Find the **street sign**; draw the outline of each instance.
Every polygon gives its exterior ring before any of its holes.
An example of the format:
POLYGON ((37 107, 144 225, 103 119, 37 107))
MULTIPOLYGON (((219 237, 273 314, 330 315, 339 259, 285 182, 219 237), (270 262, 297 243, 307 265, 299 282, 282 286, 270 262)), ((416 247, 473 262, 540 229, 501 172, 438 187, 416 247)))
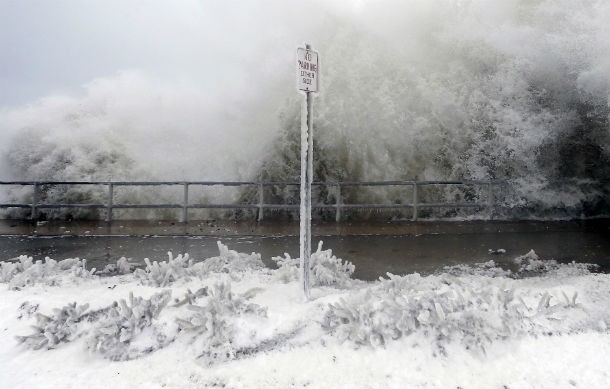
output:
POLYGON ((297 48, 297 89, 306 92, 318 92, 319 67, 318 58, 318 53, 308 48, 297 48))
POLYGON ((301 119, 301 166, 300 197, 301 202, 300 211, 300 258, 301 278, 305 300, 310 300, 310 280, 311 236, 311 188, 313 172, 313 100, 312 92, 318 92, 319 67, 318 54, 308 43, 304 48, 297 48, 297 89, 305 92, 304 107, 301 119))

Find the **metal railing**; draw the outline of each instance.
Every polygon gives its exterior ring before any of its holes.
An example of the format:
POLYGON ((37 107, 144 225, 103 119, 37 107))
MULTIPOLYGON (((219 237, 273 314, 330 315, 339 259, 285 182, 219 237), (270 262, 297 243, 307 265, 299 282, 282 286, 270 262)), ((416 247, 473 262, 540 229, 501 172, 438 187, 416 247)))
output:
MULTIPOLYGON (((182 222, 188 222, 188 209, 257 209, 257 220, 263 220, 265 209, 277 209, 286 210, 299 209, 299 205, 280 203, 273 204, 265 203, 265 187, 281 185, 288 186, 299 186, 300 182, 260 182, 238 181, 234 182, 214 181, 135 181, 131 182, 123 181, 97 181, 93 182, 69 181, 0 181, 0 186, 32 186, 32 203, 0 203, 0 209, 17 208, 31 209, 30 218, 36 220, 40 209, 80 208, 93 209, 106 209, 106 222, 112 222, 114 209, 182 209, 182 222), (152 204, 125 204, 115 203, 114 188, 128 186, 177 186, 183 188, 183 198, 181 203, 152 204), (256 186, 258 193, 258 203, 254 204, 233 203, 229 204, 218 203, 202 204, 190 204, 189 199, 190 188, 196 186, 224 186, 228 187, 247 186, 256 186), (44 186, 61 186, 64 185, 106 186, 107 190, 106 203, 63 203, 51 204, 39 202, 40 188, 44 186)), ((313 204, 312 209, 334 209, 336 222, 340 221, 342 216, 342 210, 349 209, 363 210, 368 209, 412 209, 411 219, 415 221, 418 217, 419 210, 426 208, 472 208, 487 209, 490 219, 493 215, 494 205, 494 187, 502 183, 501 181, 374 181, 372 182, 313 182, 312 186, 324 186, 328 188, 334 188, 335 204, 313 204), (348 204, 343 203, 342 194, 343 188, 354 187, 374 187, 390 186, 411 186, 411 202, 405 202, 398 204, 348 204), (485 202, 419 202, 419 192, 420 188, 437 185, 456 185, 479 186, 485 188, 487 192, 485 202)))

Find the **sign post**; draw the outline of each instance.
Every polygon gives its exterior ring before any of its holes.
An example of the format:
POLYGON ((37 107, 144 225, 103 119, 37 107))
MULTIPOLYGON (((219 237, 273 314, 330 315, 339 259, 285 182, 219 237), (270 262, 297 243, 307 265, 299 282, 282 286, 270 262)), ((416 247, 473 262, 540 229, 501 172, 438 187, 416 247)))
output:
POLYGON ((297 48, 297 89, 305 93, 305 100, 304 109, 302 109, 301 126, 301 183, 300 198, 301 202, 300 211, 300 256, 301 278, 304 294, 306 301, 310 298, 309 282, 310 274, 311 240, 311 187, 313 171, 313 136, 312 113, 312 93, 318 92, 319 69, 318 54, 306 43, 304 48, 297 48))

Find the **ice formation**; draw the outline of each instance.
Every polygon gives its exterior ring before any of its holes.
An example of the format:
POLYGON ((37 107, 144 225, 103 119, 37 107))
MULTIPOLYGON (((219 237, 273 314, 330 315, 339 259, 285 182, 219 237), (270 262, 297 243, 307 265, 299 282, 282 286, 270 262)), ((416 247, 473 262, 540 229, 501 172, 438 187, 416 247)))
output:
MULTIPOLYGON (((32 349, 27 358, 69 375, 77 371, 104 373, 108 369, 128 369, 162 357, 164 364, 190 373, 175 378, 177 386, 204 366, 207 375, 224 381, 223 370, 282 357, 317 355, 333 360, 316 368, 321 373, 310 378, 318 386, 333 385, 333 362, 347 357, 345 368, 374 355, 382 360, 412 358, 432 367, 439 358, 446 370, 459 365, 464 358, 486 365, 504 363, 497 353, 514 344, 526 345, 547 340, 558 347, 568 348, 582 357, 592 345, 572 346, 571 339, 597 339, 595 348, 607 343, 610 320, 610 277, 589 271, 590 266, 542 260, 532 251, 514 259, 515 270, 501 269, 492 261, 474 266, 451 267, 432 275, 390 275, 374 283, 350 279, 354 266, 320 247, 312 256, 312 299, 304 303, 297 279, 298 259, 277 257, 278 269, 264 268, 258 254, 237 253, 219 242, 220 256, 199 261, 182 254, 162 262, 148 261, 146 268, 131 273, 124 260, 114 267, 122 272, 86 270, 83 261, 76 259, 33 263, 27 256, 12 262, 1 262, 0 321, 8 336, 2 337, 0 358, 14 355, 0 370, 0 381, 30 383, 38 376, 13 376, 26 349, 32 349), (83 357, 87 353, 112 365, 105 366, 83 357), (53 360, 58 352, 69 362, 64 366, 53 360), (112 360, 128 363, 114 368, 112 360)), ((475 383, 515 384, 521 382, 503 374, 500 382, 487 373, 485 381, 449 376, 442 378, 446 384, 475 383)), ((252 385, 264 385, 267 376, 254 369, 237 374, 252 385)), ((607 379, 601 369, 577 381, 595 386, 607 379)), ((360 379, 372 385, 391 384, 371 371, 360 379)), ((148 382, 142 374, 124 376, 117 384, 148 382)), ((273 377, 283 383, 297 378, 287 369, 273 377)), ((400 374, 400 384, 427 386, 408 377, 400 374)), ((559 373, 552 382, 563 382, 569 378, 559 373)), ((529 369, 535 380, 543 373, 529 369)), ((520 368, 529 368, 526 354, 520 368)), ((159 374, 171 374, 162 365, 159 374)), ((194 385, 210 382, 197 378, 194 385)), ((550 360, 559 363, 559 353, 550 360)), ((68 383, 56 377, 54 382, 68 383)), ((435 376, 429 368, 427 377, 435 376)))

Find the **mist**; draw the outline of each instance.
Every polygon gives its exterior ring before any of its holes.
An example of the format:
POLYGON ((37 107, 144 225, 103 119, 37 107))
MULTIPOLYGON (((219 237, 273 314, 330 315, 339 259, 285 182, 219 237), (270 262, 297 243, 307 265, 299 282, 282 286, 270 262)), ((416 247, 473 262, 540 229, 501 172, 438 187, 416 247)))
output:
MULTIPOLYGON (((542 209, 565 208, 574 215, 605 212, 609 209, 605 183, 610 172, 610 40, 610 4, 603 1, 468 1, 376 1, 313 3, 282 2, 224 3, 189 2, 178 8, 156 3, 144 13, 140 5, 112 3, 99 14, 84 12, 77 16, 97 27, 96 43, 84 62, 65 55, 48 65, 64 78, 74 70, 75 77, 61 84, 69 92, 52 92, 22 104, 6 104, 0 113, 0 131, 3 135, 1 177, 15 179, 187 179, 196 180, 293 179, 298 173, 297 144, 302 96, 295 91, 294 58, 296 46, 307 40, 321 53, 321 91, 314 101, 316 178, 325 180, 464 179, 508 179, 515 191, 505 201, 510 208, 526 203, 542 209), (116 28, 101 28, 100 20, 118 20, 116 28), (78 78, 89 77, 75 88, 78 78)), ((56 43, 61 47, 81 40, 65 31, 56 43)), ((360 194, 387 200, 391 194, 360 194)), ((91 31, 83 20, 76 31, 91 31)))
MULTIPOLYGON (((2 39, 12 55, 2 76, 9 87, 1 91, 0 132, 4 139, 1 150, 4 161, 0 174, 3 179, 119 179, 136 177, 162 179, 239 179, 249 176, 277 127, 277 106, 293 88, 293 49, 308 33, 296 22, 305 7, 297 2, 234 2, 223 6, 215 2, 186 1, 179 7, 161 2, 116 2, 67 2, 58 8, 40 4, 3 4, 23 19, 11 21, 5 12, 7 24, 2 27, 2 39), (119 153, 123 158, 124 168, 99 166, 92 172, 86 157, 92 148, 101 153, 119 153), (25 90, 40 90, 21 104, 25 90), (61 168, 55 160, 62 158, 68 162, 61 168)), ((329 7, 321 7, 320 17, 309 20, 306 28, 313 29, 329 7)))

